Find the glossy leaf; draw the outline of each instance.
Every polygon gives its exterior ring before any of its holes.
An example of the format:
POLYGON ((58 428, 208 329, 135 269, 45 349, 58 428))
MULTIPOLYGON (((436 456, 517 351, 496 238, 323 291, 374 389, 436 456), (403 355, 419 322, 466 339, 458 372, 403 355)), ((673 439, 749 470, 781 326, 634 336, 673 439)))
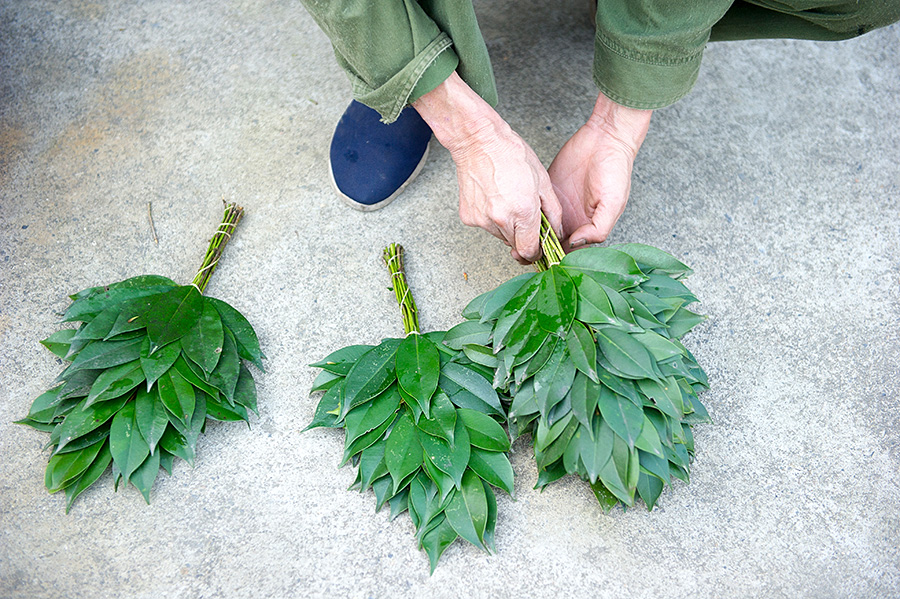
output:
POLYGON ((534 376, 534 383, 535 399, 542 415, 546 418, 551 408, 565 397, 571 387, 577 370, 568 355, 566 343, 558 343, 548 361, 534 376))
POLYGON ((461 489, 452 495, 447 506, 444 511, 445 516, 453 528, 460 536, 474 545, 486 549, 483 538, 488 516, 488 509, 484 486, 479 478, 471 470, 467 470, 463 477, 461 489))
POLYGON ((51 352, 58 357, 63 358, 67 356, 72 339, 76 333, 76 329, 64 329, 54 333, 40 342, 43 345, 51 352))
POLYGON ((157 444, 164 433, 168 424, 168 419, 165 406, 159 398, 158 394, 141 389, 135 395, 135 421, 141 434, 148 444, 151 453, 155 452, 157 444))
POLYGON ((110 451, 114 461, 122 473, 124 481, 128 483, 132 474, 140 466, 150 453, 150 448, 138 429, 135 419, 135 402, 130 402, 119 411, 113 419, 109 436, 110 451))
POLYGON ((642 344, 635 340, 628 334, 615 329, 605 329, 596 331, 598 346, 603 354, 616 369, 627 375, 638 379, 643 378, 656 379, 652 364, 652 358, 642 344))
POLYGON ((692 270, 684 264, 669 254, 657 248, 647 245, 635 243, 613 245, 611 249, 626 253, 632 257, 644 273, 648 275, 655 272, 664 273, 676 277, 692 274, 692 270))
POLYGON ((432 400, 431 413, 431 418, 420 418, 416 425, 419 429, 428 434, 445 440, 452 445, 454 441, 454 433, 457 416, 457 411, 444 393, 439 391, 432 400))
POLYGON ((387 420, 400 406, 400 397, 394 385, 374 399, 351 410, 347 415, 344 422, 345 432, 345 443, 349 444, 361 436, 377 428, 387 420))
POLYGON ((237 352, 235 341, 233 336, 230 331, 225 331, 221 355, 215 368, 208 378, 209 384, 219 390, 224 396, 229 404, 233 404, 235 391, 240 373, 240 358, 237 352))
POLYGON ((236 309, 224 301, 210 297, 205 300, 212 304, 219 313, 223 324, 233 334, 239 355, 252 363, 262 371, 265 371, 261 360, 266 357, 261 350, 258 338, 255 331, 246 318, 236 309))
POLYGON ((375 429, 361 436, 350 444, 345 446, 344 454, 340 465, 342 466, 352 457, 363 450, 369 447, 382 438, 386 430, 393 424, 397 417, 397 413, 394 413, 381 425, 375 429))
POLYGON ((186 285, 177 287, 157 297, 151 307, 140 316, 145 325, 150 342, 150 351, 151 355, 160 348, 183 337, 201 317, 203 306, 203 297, 199 290, 194 285, 186 285))
POLYGON ((304 431, 319 427, 325 427, 334 428, 338 427, 337 421, 340 410, 341 397, 343 390, 343 378, 337 384, 329 389, 322 397, 317 405, 313 419, 304 431))
POLYGON ((641 343, 650 353, 656 361, 666 360, 670 358, 684 355, 679 347, 664 337, 651 331, 647 331, 642 333, 632 334, 632 338, 641 343))
POLYGON ((109 449, 108 443, 103 443, 99 452, 91 463, 89 467, 82 472, 74 483, 70 484, 65 487, 65 491, 67 500, 66 513, 68 513, 76 498, 84 491, 99 479, 109 466, 112 459, 109 449))
POLYGON ((570 356, 575 367, 595 382, 599 382, 596 367, 596 347, 594 339, 590 331, 585 325, 580 322, 574 322, 566 338, 567 349, 570 356))
POLYGON ((54 493, 75 482, 78 476, 87 470, 105 444, 105 440, 76 452, 56 454, 50 458, 45 475, 45 485, 50 493, 54 493))
POLYGON ((446 442, 430 435, 419 435, 418 438, 424 450, 426 456, 438 470, 450 476, 458 489, 461 484, 462 477, 468 463, 471 449, 468 433, 460 418, 457 418, 454 434, 454 442, 452 446, 446 442))
POLYGON ((474 320, 470 320, 458 324, 447 331, 444 338, 443 343, 452 349, 458 351, 468 344, 486 345, 491 337, 492 327, 489 323, 484 323, 474 320))
POLYGON ((441 370, 439 352, 437 348, 432 342, 416 333, 408 335, 400 344, 395 355, 395 366, 397 379, 400 385, 418 404, 425 417, 429 417, 431 398, 437 388, 441 370))
POLYGON ((310 394, 320 391, 327 391, 344 378, 343 376, 334 374, 324 370, 319 373, 314 381, 310 390, 310 394))
POLYGON ((203 301, 202 305, 201 316, 180 340, 181 347, 187 357, 197 364, 208 374, 213 372, 223 351, 224 333, 222 321, 217 310, 209 301, 203 301))
POLYGON ((257 414, 258 416, 257 401, 257 394, 256 385, 251 372, 242 362, 240 365, 240 373, 234 394, 234 399, 235 403, 241 405, 257 414))
POLYGON ((492 334, 494 351, 498 352, 505 344, 506 338, 511 331, 517 328, 524 327, 526 331, 532 326, 537 327, 535 316, 537 297, 541 289, 544 273, 540 273, 521 287, 502 309, 499 314, 492 334))
POLYGON ((214 420, 229 422, 245 421, 249 423, 249 416, 245 407, 239 404, 231 404, 210 398, 207 401, 207 417, 214 420))
POLYGON ((600 392, 601 385, 587 378, 583 373, 580 372, 575 375, 572 386, 569 392, 571 409, 574 417, 588 430, 591 430, 593 418, 597 407, 597 403, 600 392))
POLYGON ((668 331, 669 335, 673 338, 680 338, 697 325, 706 320, 706 317, 695 313, 685 309, 680 309, 667 321, 668 331))
POLYGON ((138 359, 127 363, 104 370, 93 383, 85 402, 85 407, 92 405, 93 403, 116 398, 127 393, 144 381, 144 374, 138 359))
POLYGON ((150 390, 155 382, 166 372, 172 367, 180 355, 181 347, 179 342, 173 342, 161 348, 151 355, 149 338, 145 337, 141 345, 140 352, 140 365, 146 379, 147 385, 147 390, 150 390))
POLYGON ((636 285, 646 278, 632 257, 625 253, 608 248, 596 247, 589 247, 572 252, 566 255, 559 265, 576 278, 579 274, 592 278, 597 282, 617 290, 625 289, 636 285))
POLYGON ((422 446, 419 440, 419 436, 411 415, 407 409, 399 416, 396 423, 387 438, 385 452, 385 462, 394 484, 395 493, 401 488, 399 484, 420 467, 423 459, 422 446))
POLYGON ((444 382, 449 381, 466 391, 488 407, 488 412, 502 415, 503 412, 498 395, 490 383, 476 371, 459 364, 450 362, 444 365, 441 372, 440 387, 446 391, 450 400, 460 407, 478 409, 478 405, 466 402, 464 396, 451 394, 444 382))
POLYGON ((488 451, 472 447, 468 467, 485 481, 505 491, 510 495, 514 495, 514 473, 508 458, 504 453, 488 451))
POLYGON ((150 504, 149 496, 151 488, 158 474, 160 466, 160 452, 155 452, 147 457, 144 461, 133 473, 130 478, 130 482, 140 491, 148 505, 150 504))
POLYGON ((172 368, 157 381, 157 394, 162 403, 171 414, 184 423, 189 422, 194 411, 196 398, 193 386, 177 369, 172 368))
POLYGON ((455 412, 465 426, 469 435, 470 445, 490 451, 505 452, 510 450, 510 442, 502 426, 490 417, 482 413, 466 409, 460 409, 455 412))
POLYGON ((36 398, 32 403, 27 418, 42 423, 49 423, 53 420, 57 407, 63 399, 60 396, 61 387, 56 387, 45 392, 36 398))
POLYGON ((75 371, 94 369, 105 369, 139 359, 142 339, 137 338, 124 341, 93 341, 77 354, 75 358, 58 380, 63 380, 62 376, 70 377, 75 371))
POLYGON ((662 444, 657 429, 644 413, 642 426, 640 434, 634 443, 635 447, 658 457, 664 457, 662 444))
POLYGON ((598 407, 603 418, 613 431, 627 443, 629 447, 634 447, 636 440, 640 434, 643 426, 644 418, 643 410, 627 399, 617 395, 605 387, 601 386, 598 398, 598 407))
POLYGON ((373 398, 381 393, 396 379, 394 363, 394 358, 401 341, 400 339, 385 339, 382 343, 368 351, 358 359, 349 371, 344 386, 344 395, 340 419, 344 418, 349 410, 373 398))
POLYGON ((579 321, 596 324, 617 324, 618 320, 608 297, 602 286, 592 278, 587 276, 574 277, 577 291, 577 302, 576 317, 579 321))
POLYGON ((122 304, 115 304, 105 309, 79 329, 72 340, 93 340, 104 339, 110 331, 115 323, 122 309, 122 304))
POLYGON ((435 526, 422 537, 421 544, 422 548, 428 556, 432 575, 437 565, 440 558, 447 547, 455 541, 458 535, 445 516, 442 515, 440 520, 436 526, 435 526))
POLYGON ((218 398, 219 394, 219 390, 208 383, 195 374, 189 364, 182 355, 178 357, 173 365, 173 369, 169 372, 174 372, 178 374, 193 386, 201 390, 214 398, 218 398))
POLYGON ((564 338, 574 319, 577 305, 577 293, 574 282, 566 270, 557 265, 553 265, 543 275, 540 291, 536 297, 535 307, 537 311, 536 318, 541 329, 564 338))
POLYGON ((363 492, 370 488, 373 482, 377 479, 389 473, 387 467, 385 459, 386 451, 386 440, 382 439, 360 452, 360 460, 358 465, 360 484, 360 491, 363 492))
POLYGON ((63 322, 82 321, 94 317, 110 306, 129 300, 168 292, 172 287, 168 285, 156 285, 142 288, 124 287, 112 288, 93 296, 75 300, 66 311, 63 316, 63 322))
POLYGON ((511 299, 524 287, 532 282, 540 275, 537 273, 524 273, 513 278, 500 285, 490 293, 490 297, 484 302, 481 321, 486 322, 498 318, 511 299))
POLYGON ((57 452, 61 451, 68 443, 98 428, 119 412, 128 401, 131 396, 123 396, 115 399, 98 403, 85 408, 82 400, 65 418, 62 424, 58 427, 59 433, 57 452))
POLYGON ((340 349, 333 352, 320 361, 308 365, 317 368, 321 368, 326 371, 342 376, 346 376, 352 367, 359 359, 363 355, 375 347, 371 345, 352 345, 340 349))

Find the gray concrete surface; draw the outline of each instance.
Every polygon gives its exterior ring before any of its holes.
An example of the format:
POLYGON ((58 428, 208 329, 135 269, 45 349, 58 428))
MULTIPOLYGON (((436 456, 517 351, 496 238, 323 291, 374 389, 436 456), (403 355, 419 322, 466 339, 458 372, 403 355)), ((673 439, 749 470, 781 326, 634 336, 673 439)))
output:
MULTIPOLYGON (((683 101, 657 114, 635 169, 632 199, 611 240, 650 243, 678 255, 697 271, 689 281, 710 319, 686 339, 711 376, 712 388, 703 398, 716 423, 697 427, 693 481, 665 491, 658 510, 601 513, 583 482, 569 479, 541 493, 531 490, 537 475, 526 442, 514 446, 518 501, 500 496, 496 556, 458 542, 432 577, 407 519, 373 513, 374 496, 345 492, 353 473, 337 469, 342 441, 334 431, 299 432, 313 414, 308 363, 339 347, 398 334, 401 326, 380 260, 380 248, 394 240, 407 246, 409 277, 427 329, 450 327, 467 300, 522 271, 492 237, 458 222, 453 164, 440 146, 405 196, 377 214, 357 214, 335 201, 325 167, 329 136, 350 94, 325 38, 297 2, 284 0, 111 1, 0 0, 0 597, 521 597, 886 598, 900 596, 900 516, 898 402, 900 398, 900 27, 839 44, 773 41, 710 45, 696 89, 683 101), (43 489, 46 435, 14 424, 61 367, 37 341, 55 331, 68 292, 146 272, 189 281, 219 215, 221 197, 242 202, 248 213, 208 291, 241 309, 256 327, 268 356, 267 373, 257 375, 262 412, 251 427, 213 424, 201 440, 195 469, 179 462, 173 476, 160 476, 148 507, 132 487, 115 494, 108 474, 65 515, 64 498, 43 489), (154 245, 145 216, 151 201, 160 243, 154 245)), ((480 1, 477 5, 502 94, 501 111, 547 163, 588 114, 595 92, 589 77, 593 38, 583 2, 480 1)))

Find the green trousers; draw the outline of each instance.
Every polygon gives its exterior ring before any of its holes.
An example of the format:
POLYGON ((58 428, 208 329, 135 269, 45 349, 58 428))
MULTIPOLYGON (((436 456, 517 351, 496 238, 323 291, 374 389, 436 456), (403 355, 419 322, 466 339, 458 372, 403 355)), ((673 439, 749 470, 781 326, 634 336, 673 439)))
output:
MULTIPOLYGON (((613 101, 632 108, 655 109, 670 105, 688 93, 696 79, 706 42, 766 38, 790 38, 834 41, 851 38, 900 20, 900 0, 831 1, 827 0, 598 0, 593 78, 600 90, 613 101)), ((394 121, 405 106, 443 82, 454 70, 489 103, 496 104, 497 93, 488 53, 470 0, 303 0, 305 7, 331 40, 338 62, 351 80, 354 98, 380 112, 385 123, 394 121)))

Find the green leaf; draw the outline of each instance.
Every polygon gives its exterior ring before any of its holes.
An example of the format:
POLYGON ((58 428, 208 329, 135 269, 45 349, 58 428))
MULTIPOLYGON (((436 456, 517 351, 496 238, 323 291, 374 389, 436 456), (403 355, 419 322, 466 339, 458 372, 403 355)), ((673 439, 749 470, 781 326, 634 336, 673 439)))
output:
POLYGON ((420 418, 416 425, 419 429, 428 434, 445 440, 452 445, 454 441, 454 433, 457 416, 456 410, 445 393, 438 391, 432 401, 430 418, 420 418))
POLYGON ((598 370, 598 375, 600 382, 610 389, 618 394, 628 398, 637 405, 641 405, 642 402, 634 383, 631 381, 617 376, 602 368, 598 370))
POLYGON ((107 308, 125 301, 165 293, 173 288, 168 285, 156 285, 142 288, 123 287, 113 288, 93 296, 75 300, 66 311, 63 316, 63 322, 84 321, 97 315, 107 308))
POLYGON ((649 511, 652 511, 664 487, 663 481, 656 477, 642 472, 637 483, 637 492, 646 505, 649 511))
POLYGON ((113 289, 138 288, 157 287, 174 287, 177 283, 166 277, 158 275, 139 275, 134 277, 107 285, 87 288, 68 296, 73 300, 83 299, 97 296, 107 292, 113 289))
POLYGON ((641 343, 650 353, 656 361, 662 361, 677 356, 682 356, 683 354, 679 347, 664 337, 651 331, 647 331, 642 333, 631 334, 632 338, 641 343))
POLYGON ((599 382, 596 367, 596 346, 592 335, 590 331, 585 325, 580 322, 574 322, 566 338, 567 349, 570 356, 575 367, 586 375, 595 382, 599 382))
POLYGON ((652 366, 652 358, 643 345, 634 339, 627 333, 614 329, 603 329, 597 331, 598 346, 605 357, 620 372, 637 379, 645 378, 652 379, 657 378, 652 366))
POLYGON ((207 302, 211 303, 219 313, 224 327, 231 331, 234 337, 239 355, 257 366, 261 371, 265 371, 262 362, 265 356, 260 347, 257 335, 247 319, 237 310, 224 301, 214 298, 206 298, 207 302))
POLYGON ((492 349, 486 346, 472 344, 468 344, 463 346, 462 350, 465 356, 474 363, 479 364, 488 368, 493 369, 497 368, 500 363, 499 359, 495 356, 492 349))
POLYGON ((524 273, 513 278, 502 284, 492 291, 490 296, 484 303, 481 319, 482 323, 492 320, 497 319, 508 303, 520 290, 540 275, 537 273, 524 273))
POLYGON ((45 475, 45 485, 50 493, 54 493, 75 482, 78 476, 87 470, 97 456, 104 445, 106 440, 102 440, 93 445, 76 452, 72 452, 57 454, 50 458, 45 475))
POLYGON ((172 368, 157 380, 157 393, 162 403, 171 414, 185 424, 190 421, 195 407, 196 397, 193 385, 182 374, 179 370, 172 368))
POLYGON ((632 309, 625 298, 623 294, 605 285, 601 285, 602 290, 605 292, 615 315, 620 320, 616 324, 617 327, 621 327, 626 330, 631 329, 640 331, 641 330, 627 325, 634 325, 636 321, 632 313, 632 309))
POLYGON ((558 265, 552 265, 543 275, 540 291, 536 297, 537 321, 541 329, 547 332, 564 338, 575 317, 575 313, 577 306, 577 292, 574 282, 568 273, 558 265))
POLYGON ((466 428, 462 422, 461 418, 457 418, 454 434, 454 442, 452 446, 444 441, 430 435, 419 435, 418 438, 429 461, 440 470, 452 478, 457 488, 461 485, 462 477, 469 460, 471 450, 469 436, 466 428))
POLYGON ((164 433, 168 424, 168 419, 165 408, 157 393, 152 393, 142 389, 137 392, 135 399, 135 421, 141 434, 148 444, 151 454, 155 452, 157 444, 164 433))
POLYGON ((63 449, 54 451, 53 453, 66 453, 75 451, 79 451, 87 447, 91 446, 108 437, 109 433, 109 426, 101 426, 67 443, 63 449))
POLYGON ((636 243, 616 244, 610 248, 628 254, 633 258, 644 273, 649 275, 654 272, 665 273, 676 277, 691 274, 692 270, 669 254, 657 248, 647 245, 636 243))
POLYGON ((372 400, 349 411, 345 419, 344 424, 346 436, 345 443, 349 444, 361 436, 377 428, 396 412, 400 406, 400 396, 395 386, 391 386, 384 392, 372 400))
POLYGON ((384 339, 381 344, 373 348, 360 357, 348 372, 344 387, 344 394, 341 413, 339 420, 343 420, 349 410, 375 397, 385 390, 396 378, 394 364, 394 357, 400 344, 401 339, 384 339))
POLYGON ((45 392, 37 397, 32 403, 27 418, 36 422, 43 423, 51 423, 55 415, 56 409, 62 400, 60 396, 61 387, 56 387, 45 392))
POLYGON ((65 491, 67 499, 66 513, 68 513, 72 505, 77 497, 97 480, 107 469, 112 459, 109 449, 108 443, 104 442, 99 452, 90 465, 77 479, 74 483, 70 484, 65 487, 65 491))
POLYGON ((490 417, 477 411, 465 409, 460 409, 456 412, 468 431, 471 445, 480 448, 490 451, 505 452, 510 450, 510 442, 502 426, 490 417))
POLYGON ((640 286, 643 290, 657 297, 664 298, 677 298, 685 300, 685 305, 698 301, 696 297, 684 284, 668 276, 663 275, 653 274, 640 286))
POLYGON ((310 364, 309 367, 321 368, 326 371, 341 376, 346 376, 352 367, 359 359, 362 356, 375 347, 371 345, 352 345, 340 349, 333 352, 320 361, 310 364))
POLYGON ((574 277, 578 295, 577 302, 576 319, 583 322, 598 324, 609 324, 614 325, 619 322, 608 297, 602 286, 589 276, 574 277))
POLYGON ((159 444, 160 454, 164 451, 180 458, 193 465, 195 455, 194 448, 189 442, 186 436, 176 430, 173 426, 169 426, 164 433, 160 440, 159 444))
POLYGON ((337 384, 329 389, 322 397, 317 405, 313 419, 304 431, 319 427, 324 427, 335 428, 339 427, 337 421, 341 403, 341 396, 343 392, 343 380, 341 379, 337 384))
POLYGON ((319 373, 314 381, 310 390, 310 394, 320 391, 327 391, 344 378, 343 376, 334 374, 324 370, 319 373))
POLYGON ((503 347, 510 332, 517 328, 523 329, 525 333, 520 333, 518 337, 524 337, 532 327, 537 327, 536 318, 536 298, 540 291, 545 273, 540 273, 520 288, 499 313, 492 335, 495 353, 503 347))
POLYGON ((342 466, 352 457, 372 445, 383 437, 386 430, 393 424, 397 417, 397 413, 394 413, 381 425, 375 429, 361 436, 350 444, 345 446, 344 454, 340 465, 342 466))
POLYGON ((139 359, 142 339, 136 338, 131 340, 121 341, 93 341, 79 352, 71 364, 60 376, 58 380, 68 379, 75 371, 94 369, 105 369, 139 359))
POLYGON ((122 309, 122 304, 115 304, 105 309, 79 329, 72 340, 92 340, 103 339, 109 333, 116 321, 122 309))
POLYGON ((440 375, 440 358, 438 349, 432 342, 416 333, 407 336, 399 345, 395 358, 396 375, 400 385, 418 404, 427 419, 430 413, 430 399, 437 388, 440 375))
POLYGON ((487 323, 472 320, 470 321, 465 321, 453 327, 446 332, 443 343, 452 349, 458 351, 468 344, 486 345, 490 338, 493 327, 487 323))
POLYGON ((239 404, 229 404, 210 398, 207 402, 207 417, 216 420, 229 422, 244 421, 249 423, 249 416, 245 407, 239 404))
POLYGON ((206 393, 214 398, 218 398, 219 394, 219 390, 208 383, 195 374, 188 363, 182 355, 174 362, 173 369, 169 372, 175 372, 179 374, 192 385, 206 393))
POLYGON ((488 451, 472 447, 468 467, 485 481, 504 490, 510 495, 514 495, 514 473, 508 458, 505 453, 488 451))
POLYGON ((457 539, 458 535, 445 516, 441 515, 439 523, 423 536, 421 542, 422 548, 428 556, 432 575, 437 565, 443 552, 457 539))
POLYGON ((677 385, 671 381, 667 381, 663 384, 649 380, 640 380, 638 384, 642 392, 649 397, 660 411, 678 421, 682 419, 684 413, 681 392, 677 385))
POLYGON ((503 412, 498 395, 490 383, 480 374, 476 371, 457 363, 450 362, 444 365, 439 382, 439 387, 445 391, 451 401, 460 407, 474 409, 503 416, 503 412), (465 391, 472 397, 470 398, 458 392, 460 388, 465 391), (488 409, 481 410, 479 405, 484 404, 488 409), (472 403, 471 398, 477 400, 472 403), (457 392, 452 394, 451 389, 457 392))
POLYGON ((602 284, 617 290, 625 289, 634 286, 643 281, 645 277, 632 257, 622 252, 607 248, 591 247, 572 252, 565 256, 560 264, 574 279, 579 275, 585 275, 602 284))
POLYGON ((174 460, 176 456, 173 454, 168 452, 160 447, 159 455, 160 457, 160 467, 166 471, 170 476, 173 471, 174 460))
POLYGON ((421 466, 423 459, 422 448, 415 424, 409 411, 405 410, 398 418, 396 423, 387 438, 385 452, 385 462, 394 484, 394 494, 400 489, 400 483, 421 466))
POLYGON ((619 501, 616 496, 611 493, 606 488, 602 482, 598 480, 590 485, 592 490, 604 513, 608 513, 619 501))
POLYGON ((551 408, 562 400, 568 392, 574 380, 576 369, 573 363, 569 358, 566 343, 557 343, 555 349, 545 365, 534 376, 535 399, 543 417, 547 417, 551 408))
POLYGON ((62 424, 58 427, 59 435, 57 450, 58 454, 70 442, 98 428, 111 418, 125 406, 131 396, 129 395, 98 403, 85 408, 82 400, 65 418, 62 424))
POLYGON ((40 342, 44 346, 55 355, 60 358, 64 358, 67 356, 72 339, 76 333, 76 329, 64 329, 54 333, 40 342))
POLYGON ((67 399, 87 396, 91 387, 98 377, 104 371, 101 369, 87 369, 85 370, 80 370, 68 376, 65 383, 61 387, 59 393, 60 399, 67 399))
POLYGON ((487 520, 483 537, 484 545, 489 551, 496 552, 496 549, 494 541, 495 537, 495 529, 497 520, 498 512, 496 499, 492 490, 487 483, 483 483, 485 494, 487 500, 488 510, 487 520))
POLYGON ((145 324, 150 342, 150 355, 154 353, 160 348, 183 337, 194 325, 201 316, 203 307, 203 297, 198 288, 192 285, 177 287, 157 297, 150 308, 141 315, 141 319, 145 324))
POLYGON ((181 352, 181 348, 180 343, 174 342, 167 345, 150 355, 150 342, 148 337, 144 337, 140 351, 140 362, 141 368, 144 373, 147 383, 147 390, 152 389, 153 384, 165 373, 171 368, 179 357, 181 352))
POLYGON ((234 393, 234 397, 235 403, 241 405, 257 414, 258 416, 257 401, 257 394, 256 385, 252 375, 249 369, 241 362, 240 369, 240 373, 234 393))
POLYGON ((474 545, 488 550, 484 543, 484 533, 488 516, 488 506, 484 486, 476 474, 468 469, 463 476, 460 490, 452 494, 444 513, 449 523, 460 536, 474 545))
POLYGON ((213 372, 223 351, 224 335, 222 321, 217 310, 207 298, 202 304, 201 316, 180 340, 181 346, 186 356, 197 364, 208 374, 213 372))
POLYGON ((386 447, 386 440, 382 439, 360 452, 359 470, 360 484, 360 491, 363 492, 370 488, 373 482, 377 479, 389 473, 387 467, 385 459, 386 447))
POLYGON ((145 380, 139 359, 105 370, 99 375, 92 385, 85 402, 86 407, 98 402, 116 398, 129 392, 145 380))
POLYGON ((117 413, 112 422, 109 441, 111 453, 114 461, 121 471, 125 482, 128 483, 132 474, 140 466, 150 453, 149 446, 140 433, 135 420, 135 402, 129 402, 117 413))
MULTIPOLYGON (((434 483, 440 494, 439 502, 443 505, 446 499, 456 488, 453 478, 448 475, 437 468, 431 460, 425 459, 423 462, 423 468, 429 479, 434 483)), ((428 436, 426 435, 420 435, 420 441, 428 436)))
POLYGON ((130 480, 133 485, 140 491, 149 506, 149 496, 151 488, 158 474, 160 466, 160 452, 156 452, 147 457, 144 461, 132 474, 130 480))
POLYGON ((601 385, 587 378, 583 373, 579 372, 575 376, 572 386, 569 392, 571 408, 573 415, 587 430, 591 431, 593 417, 597 407, 597 403, 600 392, 601 385))
POLYGON ((652 454, 660 458, 664 457, 662 444, 657 430, 646 414, 644 414, 641 432, 633 445, 639 449, 652 454))
POLYGON ((706 317, 682 308, 677 311, 667 322, 669 337, 676 338, 680 338, 701 322, 705 321, 706 317))
POLYGON ((235 391, 240 373, 240 359, 236 349, 235 341, 230 331, 224 332, 224 340, 220 357, 218 363, 213 371, 208 378, 209 384, 222 392, 229 404, 233 404, 235 391))
POLYGON ((612 430, 627 443, 630 448, 634 447, 636 440, 640 434, 643 426, 644 418, 643 410, 627 399, 617 395, 605 387, 601 386, 598 401, 598 406, 601 414, 612 430))

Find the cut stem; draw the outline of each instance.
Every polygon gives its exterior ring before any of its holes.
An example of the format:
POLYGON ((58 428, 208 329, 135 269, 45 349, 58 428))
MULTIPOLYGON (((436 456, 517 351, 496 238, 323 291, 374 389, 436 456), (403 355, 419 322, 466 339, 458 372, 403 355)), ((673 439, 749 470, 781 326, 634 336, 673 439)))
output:
POLYGON ((191 283, 203 293, 213 273, 224 250, 243 214, 243 208, 233 203, 225 203, 223 220, 212 237, 201 266, 191 283))
POLYGON ((534 263, 534 267, 540 272, 547 270, 551 266, 560 262, 566 256, 558 237, 546 217, 542 212, 541 217, 541 227, 540 231, 541 239, 542 257, 534 263))
POLYGON ((407 282, 403 262, 403 247, 393 243, 383 250, 383 257, 391 275, 392 287, 400 309, 406 335, 419 332, 419 322, 417 308, 407 282))

